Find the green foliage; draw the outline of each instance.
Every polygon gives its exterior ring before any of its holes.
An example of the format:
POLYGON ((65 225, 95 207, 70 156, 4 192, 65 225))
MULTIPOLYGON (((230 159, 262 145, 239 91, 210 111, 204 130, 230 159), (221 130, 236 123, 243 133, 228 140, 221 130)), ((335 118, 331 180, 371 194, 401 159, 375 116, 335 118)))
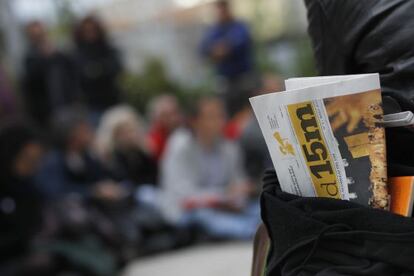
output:
POLYGON ((301 39, 297 42, 296 46, 298 55, 296 66, 296 70, 300 76, 307 77, 314 76, 318 75, 316 68, 313 52, 310 40, 306 36, 306 38, 301 39))
MULTIPOLYGON (((120 82, 125 94, 126 102, 133 106, 141 113, 145 113, 149 102, 154 98, 162 94, 171 94, 176 96, 183 107, 185 108, 192 104, 194 100, 201 96, 213 93, 212 82, 210 77, 206 76, 205 82, 196 87, 191 87, 183 85, 173 80, 169 77, 161 60, 157 58, 153 57, 147 59, 142 71, 140 73, 126 72, 122 77, 120 82)), ((308 37, 289 39, 295 53, 292 59, 290 68, 292 70, 284 73, 288 76, 313 76, 317 75, 311 46, 308 37)), ((260 74, 271 73, 280 74, 284 76, 279 64, 276 63, 269 58, 268 48, 264 45, 256 45, 256 49, 261 48, 258 55, 256 52, 256 64, 260 74)))
POLYGON ((192 87, 185 87, 170 79, 166 72, 162 61, 156 58, 148 58, 141 73, 126 72, 121 79, 121 85, 125 94, 126 101, 140 112, 142 113, 146 111, 148 103, 155 97, 164 94, 171 94, 176 96, 181 104, 185 107, 191 104, 192 98, 202 95, 207 94, 211 91, 208 86, 192 87))
POLYGON ((51 30, 51 35, 54 40, 59 42, 59 44, 68 44, 72 35, 72 29, 76 20, 75 13, 73 9, 71 0, 57 0, 53 2, 57 15, 57 23, 51 30))
POLYGON ((264 50, 261 51, 260 55, 256 55, 256 61, 257 67, 260 73, 273 73, 281 76, 285 78, 295 76, 299 76, 306 77, 318 75, 316 68, 311 44, 309 38, 305 36, 300 36, 298 37, 284 37, 277 41, 269 43, 264 50), (283 51, 278 53, 280 59, 286 50, 286 44, 289 48, 289 59, 284 58, 282 61, 277 58, 272 60, 270 57, 270 51, 283 51), (283 48, 278 48, 278 45, 284 45, 283 48))
POLYGON ((133 72, 127 72, 122 76, 121 85, 125 93, 126 99, 127 102, 136 108, 141 112, 145 111, 147 103, 153 98, 161 94, 168 93, 176 94, 178 88, 167 76, 164 68, 162 64, 159 60, 152 58, 147 61, 141 74, 131 73, 133 72))

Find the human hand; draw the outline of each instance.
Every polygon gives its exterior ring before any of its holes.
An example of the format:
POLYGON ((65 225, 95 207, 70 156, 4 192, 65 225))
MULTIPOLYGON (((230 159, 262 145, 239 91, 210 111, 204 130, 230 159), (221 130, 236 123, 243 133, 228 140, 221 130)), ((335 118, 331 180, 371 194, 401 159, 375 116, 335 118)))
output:
POLYGON ((188 210, 200 208, 213 208, 217 206, 222 202, 222 198, 220 196, 214 195, 203 195, 199 196, 193 196, 185 198, 182 202, 182 204, 183 208, 188 210))
POLYGON ((123 187, 118 184, 114 182, 109 180, 107 180, 96 183, 94 187, 93 194, 98 198, 111 201, 116 201, 126 196, 126 191, 123 187))
POLYGON ((224 42, 217 42, 213 47, 211 52, 211 56, 214 61, 220 61, 227 56, 229 52, 229 48, 227 44, 224 42))
POLYGON ((228 194, 229 198, 236 200, 244 199, 248 197, 255 192, 255 186, 251 183, 247 181, 246 182, 234 184, 229 187, 228 194))

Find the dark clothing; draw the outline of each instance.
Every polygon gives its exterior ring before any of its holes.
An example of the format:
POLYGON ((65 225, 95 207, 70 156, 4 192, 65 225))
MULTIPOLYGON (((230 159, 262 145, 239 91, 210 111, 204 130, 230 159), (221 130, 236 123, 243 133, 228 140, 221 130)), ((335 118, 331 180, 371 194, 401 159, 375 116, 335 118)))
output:
POLYGON ((249 104, 249 99, 257 89, 259 85, 258 77, 253 73, 248 74, 244 74, 237 77, 231 79, 225 80, 221 83, 222 92, 222 96, 225 104, 227 113, 231 117, 236 114, 249 104))
POLYGON ((244 74, 252 71, 253 67, 252 46, 252 42, 249 30, 244 23, 237 21, 233 21, 226 24, 217 24, 211 27, 207 32, 201 44, 201 51, 204 56, 209 57, 214 46, 220 43, 224 43, 230 50, 227 56, 216 64, 217 73, 222 76, 228 79, 236 78, 244 74))
POLYGON ((274 171, 268 171, 264 179, 264 191, 261 198, 262 217, 272 241, 267 264, 267 275, 297 275, 310 276, 355 275, 390 276, 414 275, 414 264, 412 260, 414 255, 414 220, 396 215, 389 212, 374 209, 347 201, 324 198, 310 198, 300 197, 282 192, 279 185, 274 171))
MULTIPOLYGON (((386 128, 387 160, 387 169, 389 177, 398 176, 410 176, 414 175, 414 132, 410 129, 403 127, 395 127, 393 128, 386 128)), ((387 113, 391 113, 405 111, 409 111, 414 112, 414 103, 401 95, 392 93, 383 93, 383 101, 384 111, 387 113)))
POLYGON ((133 182, 135 186, 146 184, 155 185, 157 182, 157 164, 155 160, 151 156, 144 152, 140 150, 131 150, 125 151, 117 150, 114 155, 115 162, 114 166, 114 172, 119 180, 128 180, 133 182))
POLYGON ((70 57, 60 52, 56 52, 47 57, 35 49, 31 49, 27 54, 24 61, 23 92, 23 96, 27 112, 37 124, 43 127, 48 125, 51 116, 56 110, 74 103, 79 100, 77 77, 73 61, 70 57))
POLYGON ((81 157, 81 162, 75 165, 62 151, 56 150, 48 155, 36 178, 36 182, 40 190, 45 197, 52 200, 58 200, 71 193, 75 193, 84 197, 88 197, 93 184, 103 180, 108 179, 109 175, 102 165, 92 156, 88 153, 84 153, 81 157))
POLYGON ((414 99, 414 83, 412 79, 414 72, 414 48, 412 43, 414 32, 414 1, 396 0, 305 0, 308 11, 309 31, 312 40, 318 68, 321 75, 351 74, 380 72, 381 84, 383 92, 392 92, 414 99))
POLYGON ((22 125, 16 124, 11 124, 3 127, 0 131, 0 230, 0 271, 4 263, 15 258, 21 257, 28 253, 31 242, 41 226, 41 218, 42 208, 41 199, 34 186, 30 177, 19 177, 14 171, 15 161, 16 157, 27 144, 35 142, 35 137, 31 130, 22 125))
POLYGON ((91 44, 83 43, 77 46, 75 53, 76 64, 80 79, 80 83, 82 94, 87 105, 92 111, 103 111, 107 108, 116 104, 121 100, 121 93, 117 83, 117 79, 121 73, 122 67, 118 52, 113 48, 103 43, 97 44, 91 44))
MULTIPOLYGON (((414 96, 414 82, 412 78, 414 71, 414 48, 410 42, 414 34, 414 18, 411 13, 414 8, 414 1, 394 0, 335 0, 305 0, 308 11, 309 33, 311 37, 319 71, 323 75, 368 73, 375 72, 380 73, 383 96, 383 105, 385 114, 403 111, 414 111, 414 104, 412 100, 414 96)), ((388 174, 392 176, 414 175, 414 148, 412 143, 414 136, 411 131, 401 128, 390 128, 386 130, 387 146, 388 174)))
MULTIPOLYGON (((305 198, 282 192, 274 171, 269 171, 264 177, 264 191, 261 198, 262 216, 272 242, 267 265, 267 275, 371 275, 375 276, 388 275, 414 275, 414 220, 347 201, 324 198, 305 198)), ((411 76, 414 70, 414 49, 410 43, 414 21, 411 12, 414 6, 414 2, 399 0, 364 0, 305 0, 308 9, 309 27, 319 69, 322 75, 380 72, 384 93, 384 109, 388 112, 403 110, 414 110, 411 102, 404 99, 404 94, 411 99, 414 95, 414 83, 411 76)), ((390 175, 401 175, 412 172, 413 165, 411 157, 413 152, 410 148, 412 134, 403 128, 387 129, 387 156, 390 175)))
POLYGON ((21 180, 17 178, 8 178, 7 181, 2 179, 0 187, 0 263, 10 260, 14 258, 23 256, 29 252, 30 245, 36 233, 40 230, 42 209, 41 199, 30 180, 21 180))
POLYGON ((240 145, 245 157, 245 168, 248 175, 250 179, 260 181, 266 168, 270 167, 272 165, 269 153, 263 136, 261 132, 260 127, 257 122, 256 118, 251 118, 246 126, 243 131, 240 137, 240 145))
POLYGON ((8 117, 13 117, 14 114, 15 116, 16 110, 16 104, 14 92, 11 88, 10 81, 1 63, 0 65, 0 119, 4 119, 8 117))

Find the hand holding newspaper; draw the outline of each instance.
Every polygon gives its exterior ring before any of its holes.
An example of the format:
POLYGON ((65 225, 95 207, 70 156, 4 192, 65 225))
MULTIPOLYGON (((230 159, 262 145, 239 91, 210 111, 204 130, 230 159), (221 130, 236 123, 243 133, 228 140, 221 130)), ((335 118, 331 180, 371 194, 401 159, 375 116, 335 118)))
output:
POLYGON ((389 209, 389 195, 387 189, 385 134, 383 126, 379 124, 383 116, 380 86, 378 74, 339 76, 288 79, 285 83, 286 91, 257 96, 250 99, 254 111, 266 141, 281 186, 284 191, 297 195, 312 197, 316 196, 348 200, 382 209, 389 209))

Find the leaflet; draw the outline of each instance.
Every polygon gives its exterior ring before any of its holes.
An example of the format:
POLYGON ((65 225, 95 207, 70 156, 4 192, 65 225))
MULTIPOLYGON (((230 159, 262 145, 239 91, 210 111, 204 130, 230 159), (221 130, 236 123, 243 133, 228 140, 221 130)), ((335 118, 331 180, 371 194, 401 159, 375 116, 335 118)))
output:
POLYGON ((324 197, 348 200, 383 209, 389 209, 389 195, 387 189, 385 138, 385 131, 381 124, 383 113, 379 78, 378 74, 368 74, 364 75, 356 75, 290 79, 286 81, 286 91, 257 96, 250 99, 254 111, 267 144, 282 189, 287 192, 306 197, 324 197))

